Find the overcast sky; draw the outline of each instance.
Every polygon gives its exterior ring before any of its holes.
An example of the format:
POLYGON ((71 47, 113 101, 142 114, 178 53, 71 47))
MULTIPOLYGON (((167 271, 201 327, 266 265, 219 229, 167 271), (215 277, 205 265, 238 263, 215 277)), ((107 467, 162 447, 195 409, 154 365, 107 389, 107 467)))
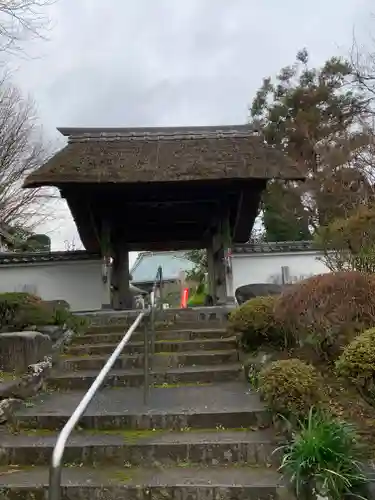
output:
MULTIPOLYGON (((49 139, 57 140, 56 126, 147 126, 236 124, 247 122, 247 108, 263 77, 274 74, 282 67, 293 62, 297 51, 306 46, 310 52, 313 64, 319 64, 335 54, 346 54, 350 48, 354 27, 361 37, 370 31, 373 0, 316 0, 312 2, 296 0, 118 0, 59 0, 49 11, 52 23, 48 42, 40 40, 28 44, 28 53, 33 56, 25 60, 11 60, 16 69, 14 76, 20 86, 34 97, 45 133, 49 139)), ((66 208, 63 218, 60 209, 56 215, 56 225, 51 234, 54 249, 65 249, 64 240, 79 242, 74 225, 66 208)))

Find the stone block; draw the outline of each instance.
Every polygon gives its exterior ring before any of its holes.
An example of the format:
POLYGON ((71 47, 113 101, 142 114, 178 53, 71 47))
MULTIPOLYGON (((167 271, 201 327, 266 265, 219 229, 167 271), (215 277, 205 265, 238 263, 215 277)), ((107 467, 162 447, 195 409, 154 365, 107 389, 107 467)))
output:
POLYGON ((48 336, 52 341, 53 342, 55 342, 60 339, 60 337, 64 334, 64 330, 61 326, 51 325, 45 325, 47 326, 42 326, 38 327, 38 331, 43 334, 48 336))
POLYGON ((52 348, 52 342, 49 336, 36 331, 24 331, 20 332, 4 333, 0 334, 0 371, 22 373, 27 371, 29 365, 37 363, 45 357, 51 354, 52 348))
POLYGON ((27 372, 19 378, 9 382, 0 383, 0 399, 14 398, 22 400, 35 396, 43 387, 50 373, 52 366, 52 359, 46 357, 45 360, 38 363, 30 365, 27 372))
POLYGON ((44 301, 44 303, 54 309, 57 308, 63 309, 70 310, 70 306, 68 302, 64 300, 61 299, 59 300, 44 301))
POLYGON ((284 290, 293 285, 282 285, 271 283, 256 283, 254 284, 244 285, 236 289, 235 293, 236 299, 239 305, 253 298, 260 296, 265 296, 276 295, 281 294, 284 290))

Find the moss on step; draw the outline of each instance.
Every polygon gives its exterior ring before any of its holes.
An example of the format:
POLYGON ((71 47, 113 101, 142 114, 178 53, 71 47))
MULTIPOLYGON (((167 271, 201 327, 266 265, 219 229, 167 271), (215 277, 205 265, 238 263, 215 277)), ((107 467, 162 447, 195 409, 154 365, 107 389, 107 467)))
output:
POLYGON ((0 383, 2 382, 6 382, 15 380, 17 377, 16 373, 14 372, 10 372, 0 371, 0 383))
MULTIPOLYGON (((85 429, 79 428, 75 430, 75 433, 81 433, 85 435, 112 436, 118 436, 123 438, 125 444, 136 444, 137 442, 150 437, 165 435, 169 433, 180 433, 197 432, 200 434, 222 432, 228 431, 233 432, 239 432, 254 431, 259 430, 254 427, 226 428, 219 426, 215 428, 197 429, 193 429, 189 427, 182 428, 178 430, 161 429, 143 430, 134 430, 130 429, 120 430, 115 429, 113 430, 85 429)), ((33 437, 50 437, 58 434, 60 430, 53 430, 41 428, 35 429, 20 429, 17 434, 33 437)))
POLYGON ((124 469, 119 469, 118 471, 114 471, 109 477, 109 480, 115 481, 119 483, 126 484, 130 482, 134 476, 134 472, 132 468, 124 467, 124 469))
POLYGON ((186 339, 176 338, 178 339, 159 339, 155 342, 160 343, 175 343, 186 342, 186 339))
POLYGON ((203 382, 193 382, 191 383, 173 383, 175 384, 170 383, 154 384, 153 387, 156 388, 173 388, 186 387, 205 386, 209 386, 213 384, 210 382, 205 383, 203 382))
MULTIPOLYGON (((123 469, 119 469, 111 472, 111 473, 108 477, 109 481, 114 481, 118 483, 126 484, 132 481, 137 478, 140 471, 142 471, 142 468, 138 466, 128 467, 125 465, 123 469)), ((157 470, 165 470, 172 469, 176 467, 183 468, 189 468, 197 471, 198 474, 200 470, 208 469, 215 466, 209 465, 199 465, 195 463, 191 463, 187 461, 182 461, 175 464, 159 466, 157 470)), ((264 465, 251 464, 243 463, 232 463, 227 467, 233 470, 233 468, 237 469, 260 470, 265 469, 264 465)), ((272 468, 271 465, 265 467, 268 469, 272 468)))

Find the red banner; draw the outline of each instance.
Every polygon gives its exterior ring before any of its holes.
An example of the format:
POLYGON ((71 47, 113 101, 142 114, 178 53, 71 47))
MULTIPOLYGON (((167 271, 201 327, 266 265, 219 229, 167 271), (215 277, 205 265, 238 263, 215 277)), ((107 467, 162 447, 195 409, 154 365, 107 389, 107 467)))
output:
POLYGON ((181 308, 187 308, 188 299, 189 289, 184 287, 181 299, 181 308))

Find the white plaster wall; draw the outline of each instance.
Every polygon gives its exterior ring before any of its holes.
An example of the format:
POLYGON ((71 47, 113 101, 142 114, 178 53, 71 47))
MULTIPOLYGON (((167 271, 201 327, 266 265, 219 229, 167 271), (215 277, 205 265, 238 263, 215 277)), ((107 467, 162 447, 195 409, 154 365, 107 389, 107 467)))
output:
POLYGON ((319 253, 312 251, 304 252, 252 254, 233 254, 231 258, 232 267, 233 293, 240 286, 248 284, 259 283, 281 283, 281 268, 285 266, 289 267, 289 282, 293 283, 307 278, 311 276, 328 272, 330 271, 319 259, 319 253))
POLYGON ((0 292, 24 291, 37 294, 44 300, 66 300, 70 305, 72 311, 91 311, 100 310, 103 304, 109 304, 110 300, 109 293, 109 286, 102 283, 102 270, 100 261, 70 261, 68 262, 58 262, 19 264, 0 266, 0 292))

